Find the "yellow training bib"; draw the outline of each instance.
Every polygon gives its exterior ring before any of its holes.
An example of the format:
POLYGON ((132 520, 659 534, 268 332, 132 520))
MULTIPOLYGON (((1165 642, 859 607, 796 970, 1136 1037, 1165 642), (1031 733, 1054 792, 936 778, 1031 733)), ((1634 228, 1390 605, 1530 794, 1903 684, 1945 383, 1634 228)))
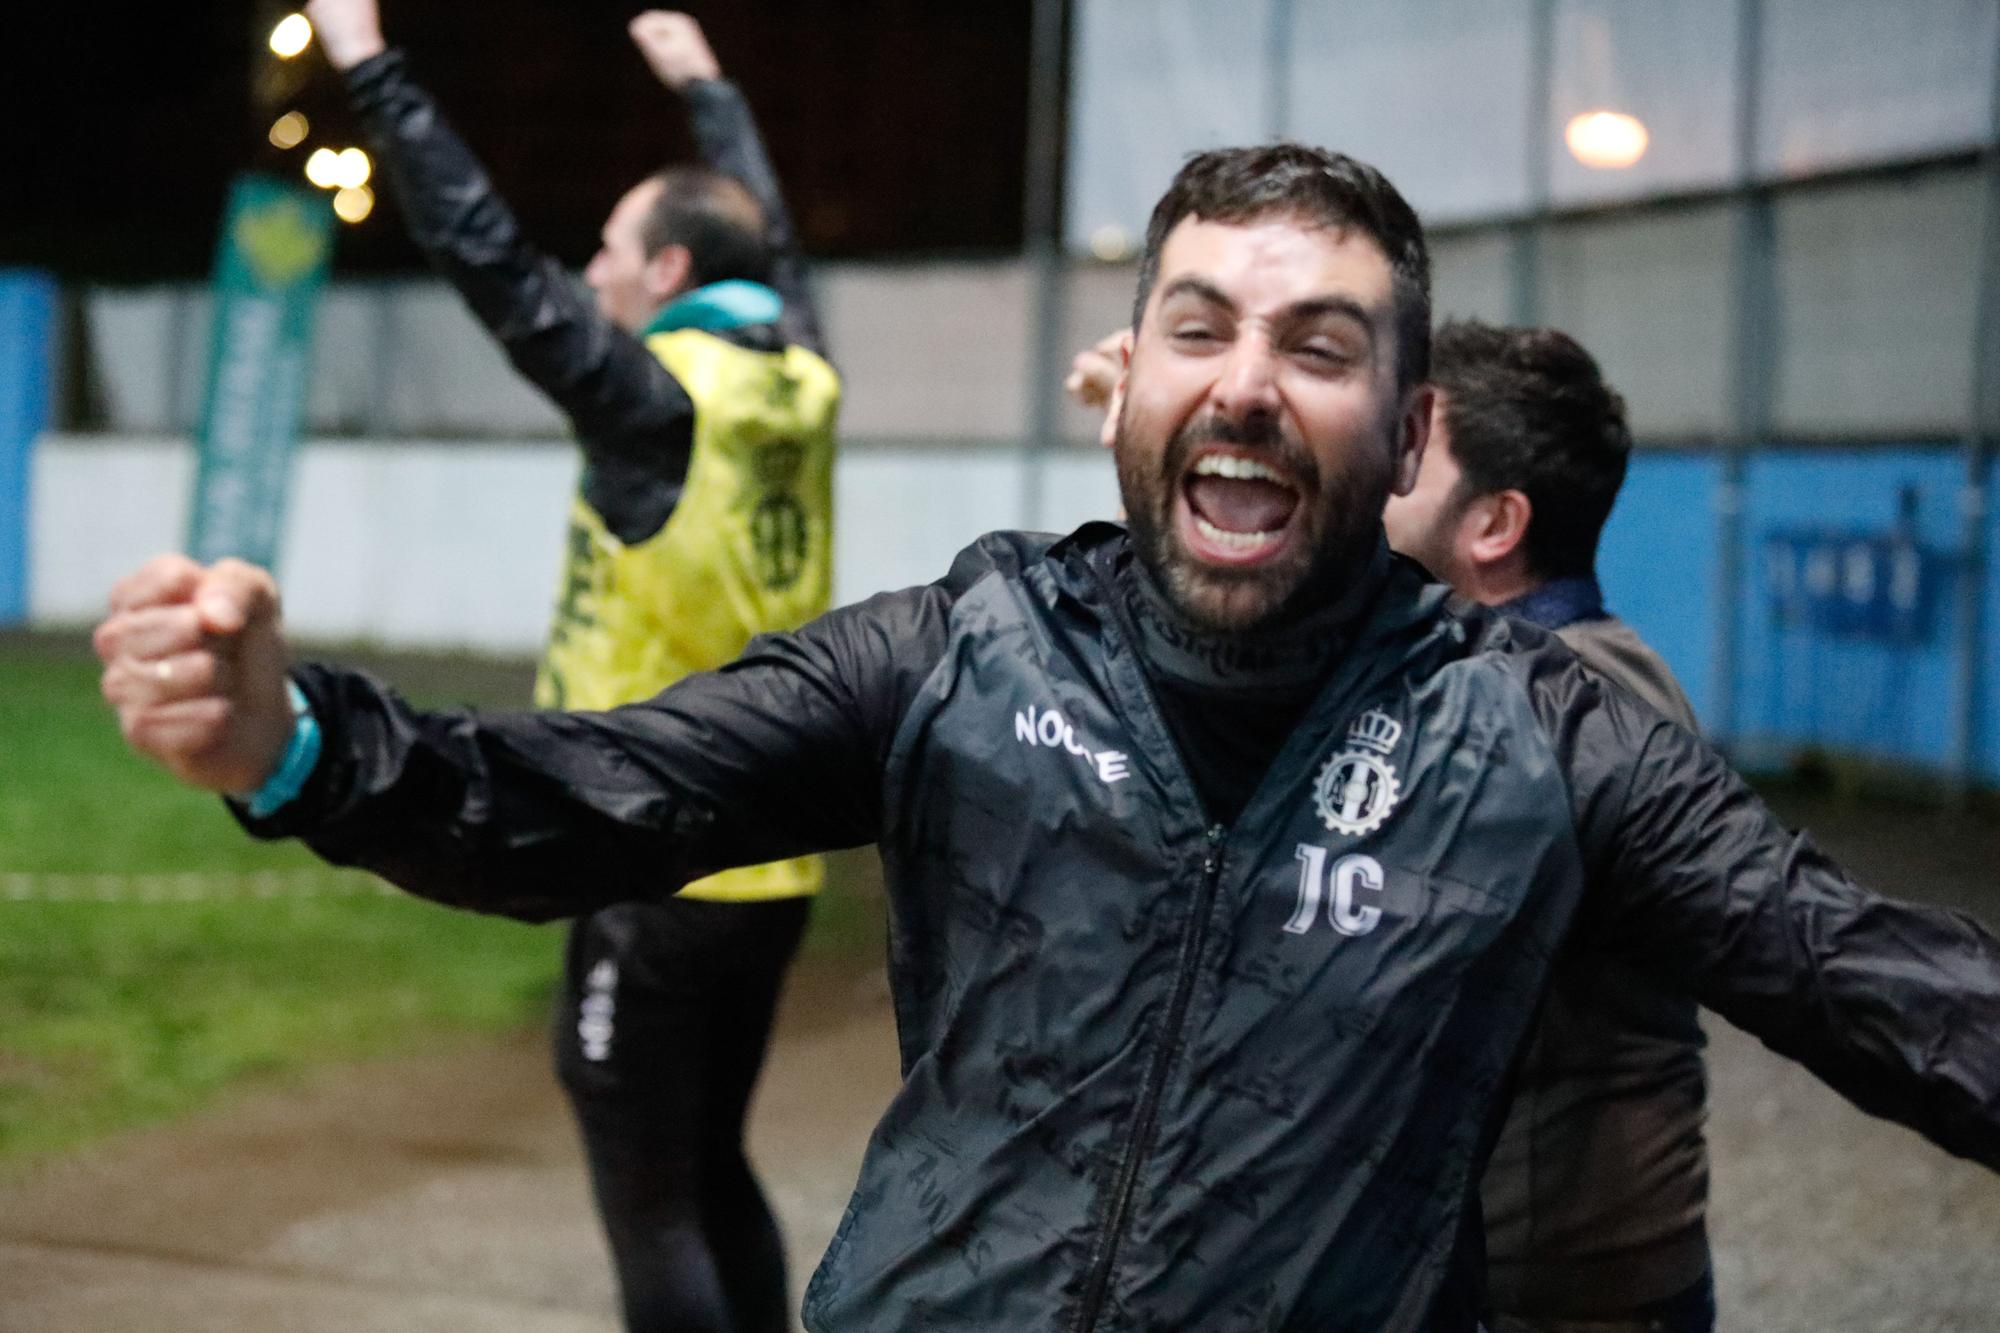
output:
MULTIPOLYGON (((755 634, 796 628, 827 610, 831 591, 832 461, 840 387, 837 374, 823 358, 797 346, 761 353, 693 328, 648 336, 647 345, 681 384, 696 406, 692 452, 681 496, 668 521, 648 539, 629 546, 618 540, 579 493, 572 505, 563 581, 549 644, 536 681, 535 700, 540 707, 598 710, 648 698, 686 675, 733 661, 755 634)), ((761 900, 817 893, 824 876, 820 858, 807 857, 722 872, 686 886, 680 896, 716 900, 761 900)))

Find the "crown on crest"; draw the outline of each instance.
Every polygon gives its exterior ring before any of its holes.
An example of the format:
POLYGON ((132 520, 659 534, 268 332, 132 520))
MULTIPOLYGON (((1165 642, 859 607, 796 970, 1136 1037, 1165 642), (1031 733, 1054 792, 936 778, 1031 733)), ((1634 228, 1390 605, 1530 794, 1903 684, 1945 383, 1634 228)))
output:
POLYGON ((1385 756, 1393 751, 1401 735, 1402 725, 1383 711, 1371 707, 1360 715, 1349 725, 1346 738, 1351 745, 1385 756))

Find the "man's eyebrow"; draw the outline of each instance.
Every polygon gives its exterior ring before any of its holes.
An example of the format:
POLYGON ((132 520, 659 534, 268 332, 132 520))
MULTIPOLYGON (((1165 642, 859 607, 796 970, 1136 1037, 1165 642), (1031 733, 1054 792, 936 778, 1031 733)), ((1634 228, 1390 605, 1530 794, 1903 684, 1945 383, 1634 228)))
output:
MULTIPOLYGON (((1329 317, 1346 318, 1359 325, 1372 343, 1375 336, 1375 323, 1370 311, 1359 302, 1350 297, 1330 295, 1305 299, 1284 308, 1278 315, 1278 323, 1293 324, 1329 317)), ((1236 309, 1234 301, 1216 285, 1196 275, 1182 275, 1161 289, 1161 303, 1186 295, 1229 310, 1236 309)))
POLYGON ((1279 317, 1283 323, 1298 323, 1326 317, 1345 317, 1360 325, 1372 342, 1375 335, 1375 324, 1370 312, 1358 302, 1349 297, 1330 296, 1308 299, 1286 307, 1279 317))
POLYGON ((1221 289, 1205 279, 1192 275, 1184 275, 1175 279, 1164 288, 1160 298, 1162 303, 1182 295, 1192 295, 1208 303, 1231 309, 1235 309, 1235 304, 1221 289))

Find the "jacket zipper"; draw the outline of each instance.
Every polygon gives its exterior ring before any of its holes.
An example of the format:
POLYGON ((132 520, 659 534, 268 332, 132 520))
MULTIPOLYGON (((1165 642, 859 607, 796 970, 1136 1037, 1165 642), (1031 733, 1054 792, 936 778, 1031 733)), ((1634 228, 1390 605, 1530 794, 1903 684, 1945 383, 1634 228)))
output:
POLYGON ((1140 1169, 1147 1155, 1167 1077, 1185 1041, 1184 1025, 1204 946, 1207 922, 1220 878, 1221 846, 1228 830, 1219 823, 1207 827, 1202 881, 1182 944, 1181 959, 1158 1047, 1148 1070, 1132 1132, 1115 1181, 1111 1204, 1103 1224, 1101 1252, 1091 1271, 1073 1328, 1076 1333, 1093 1333, 1105 1301, 1140 1169))

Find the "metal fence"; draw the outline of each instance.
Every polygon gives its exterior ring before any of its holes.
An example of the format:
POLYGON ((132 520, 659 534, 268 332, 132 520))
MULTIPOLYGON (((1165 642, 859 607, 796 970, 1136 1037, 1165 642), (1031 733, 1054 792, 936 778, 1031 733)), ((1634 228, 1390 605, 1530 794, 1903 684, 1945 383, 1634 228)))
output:
POLYGON ((1723 742, 1826 742, 1941 769, 1963 784, 1981 769, 2000 695, 1989 653, 1992 611, 1990 478, 2000 403, 2000 0, 1679 0, 1671 6, 1603 0, 1077 0, 1067 230, 1071 246, 1110 254, 1130 245, 1161 182, 1190 149, 1285 136, 1333 145, 1383 167, 1433 229, 1438 311, 1566 328, 1593 350, 1628 399, 1641 441, 1676 451, 1636 470, 1612 534, 1613 591, 1645 629, 1675 643, 1674 666, 1703 685, 1704 723, 1723 742), (1771 542, 1811 527, 1824 547, 1860 550, 1908 531, 1903 496, 1916 491, 1938 604, 1921 634, 1875 636, 1860 622, 1792 624, 1786 631, 1842 667, 1797 665, 1770 642, 1771 542), (1643 156, 1621 168, 1592 167, 1569 139, 1590 112, 1627 116, 1649 131, 1643 156), (1826 703, 1825 673, 1848 680, 1866 668, 1893 684, 1826 703), (1628 519, 1641 509, 1670 519, 1648 539, 1628 519), (1642 491, 1672 485, 1671 509, 1642 491), (1895 679, 1923 694, 1893 702, 1895 679))
MULTIPOLYGON (((1036 116, 1027 251, 1018 261, 830 266, 820 280, 833 349, 847 376, 846 438, 860 448, 951 443, 1026 450, 1018 508, 1028 522, 1053 511, 1042 450, 1088 444, 1096 423, 1060 399, 1058 373, 1072 350, 1128 318, 1131 250, 1152 200, 1187 150, 1283 135, 1326 142, 1378 163, 1408 192, 1432 228, 1438 313, 1563 326, 1593 350, 1630 404, 1643 455, 1606 541, 1606 575, 1615 603, 1667 649, 1719 740, 1859 748, 1969 779, 2000 776, 1991 471, 2000 418, 2000 0, 1679 0, 1073 0, 1066 61, 1059 0, 1041 0, 1036 106, 1048 113, 1065 85, 1068 117, 1036 116), (1815 617, 1784 610, 1774 550, 1814 546, 1862 570, 1866 552, 1900 540, 1920 547, 1922 617, 1815 617), (1645 153, 1625 169, 1588 168, 1564 142, 1576 118, 1600 109, 1631 115, 1650 131, 1645 153)), ((416 280, 335 284, 319 329, 309 429, 323 438, 556 438, 562 426, 436 282, 416 280)), ((132 434, 182 434, 194 415, 207 298, 196 288, 71 292, 62 424, 132 434)), ((1858 573, 1850 588, 1858 607, 1877 593, 1858 573)))

